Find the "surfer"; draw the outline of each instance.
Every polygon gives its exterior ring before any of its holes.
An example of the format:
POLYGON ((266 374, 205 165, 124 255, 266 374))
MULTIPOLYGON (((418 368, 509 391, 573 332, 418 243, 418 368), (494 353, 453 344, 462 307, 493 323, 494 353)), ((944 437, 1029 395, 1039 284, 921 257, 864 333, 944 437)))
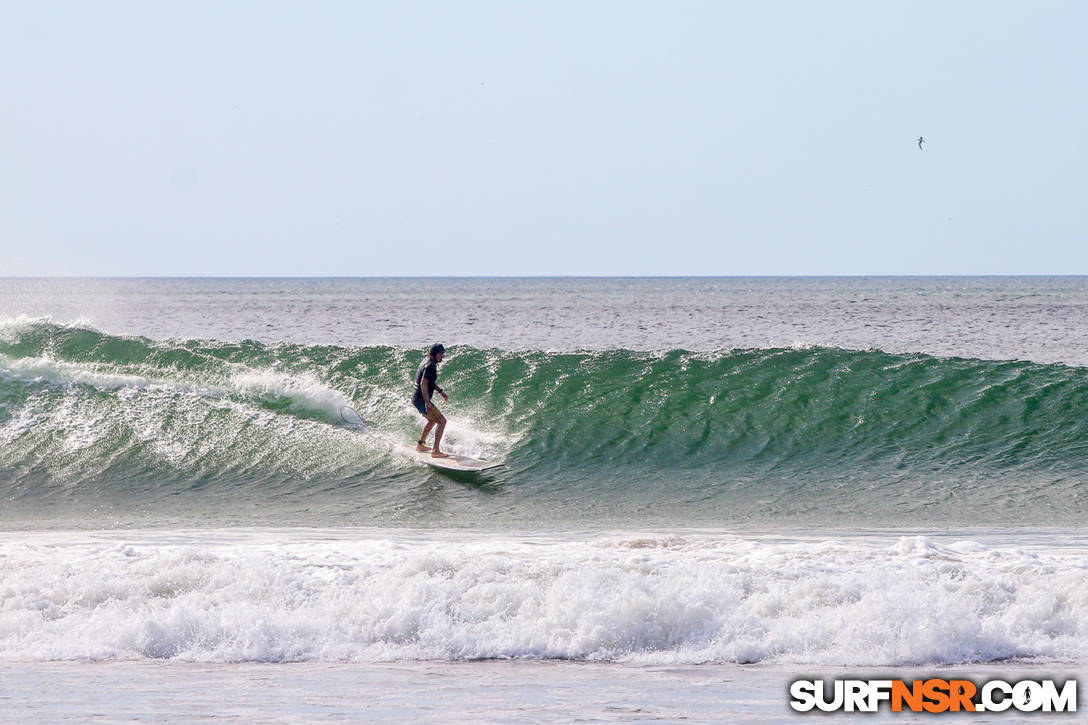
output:
POLYGON ((917 143, 920 150, 922 150, 922 145, 925 141, 924 137, 920 136, 917 140, 917 143))
POLYGON ((442 344, 437 343, 432 345, 427 356, 420 364, 415 374, 412 404, 427 420, 415 449, 420 452, 427 450, 426 440, 432 428, 435 428, 434 444, 431 450, 431 456, 435 458, 446 458, 450 456, 440 450, 440 443, 446 423, 446 419, 430 399, 435 391, 448 403, 448 395, 436 384, 437 374, 437 365, 443 360, 445 349, 442 344))

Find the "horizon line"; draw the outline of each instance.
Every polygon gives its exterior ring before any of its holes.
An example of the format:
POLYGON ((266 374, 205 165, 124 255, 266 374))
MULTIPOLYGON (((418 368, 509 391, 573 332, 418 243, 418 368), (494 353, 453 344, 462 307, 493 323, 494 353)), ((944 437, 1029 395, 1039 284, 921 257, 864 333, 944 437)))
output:
POLYGON ((20 275, 0 276, 0 280, 214 280, 304 280, 333 279, 350 280, 377 279, 430 279, 443 280, 466 279, 802 279, 893 278, 907 279, 960 278, 1067 278, 1088 277, 1088 273, 968 273, 897 274, 873 273, 869 274, 735 274, 731 275, 681 274, 621 274, 611 275, 589 274, 491 275, 256 275, 20 275))

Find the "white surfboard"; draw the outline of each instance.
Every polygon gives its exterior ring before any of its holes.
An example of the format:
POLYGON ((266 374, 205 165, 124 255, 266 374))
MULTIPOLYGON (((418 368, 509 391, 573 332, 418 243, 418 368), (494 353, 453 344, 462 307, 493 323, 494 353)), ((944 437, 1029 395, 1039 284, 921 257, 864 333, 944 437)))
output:
POLYGON ((462 455, 452 454, 444 458, 432 458, 429 449, 421 452, 413 450, 412 453, 417 460, 435 468, 453 471, 468 472, 478 472, 502 466, 502 463, 485 461, 462 455))

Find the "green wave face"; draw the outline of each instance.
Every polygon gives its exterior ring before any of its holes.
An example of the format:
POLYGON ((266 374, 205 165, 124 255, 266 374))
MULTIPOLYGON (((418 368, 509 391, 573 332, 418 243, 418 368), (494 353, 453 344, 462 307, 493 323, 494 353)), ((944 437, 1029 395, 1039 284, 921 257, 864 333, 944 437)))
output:
POLYGON ((418 433, 419 417, 407 401, 420 351, 389 347, 352 348, 191 340, 157 342, 37 321, 9 326, 0 333, 0 493, 10 505, 36 511, 48 506, 102 506, 104 511, 191 512, 249 520, 263 510, 362 523, 629 521, 703 524, 908 525, 927 523, 1084 523, 1088 455, 1088 370, 1055 365, 958 359, 822 348, 650 353, 520 353, 452 347, 440 369, 440 383, 450 394, 448 448, 506 462, 507 468, 482 482, 450 480, 414 463, 404 451, 418 433), (354 406, 375 430, 365 435, 341 423, 342 405, 354 406))

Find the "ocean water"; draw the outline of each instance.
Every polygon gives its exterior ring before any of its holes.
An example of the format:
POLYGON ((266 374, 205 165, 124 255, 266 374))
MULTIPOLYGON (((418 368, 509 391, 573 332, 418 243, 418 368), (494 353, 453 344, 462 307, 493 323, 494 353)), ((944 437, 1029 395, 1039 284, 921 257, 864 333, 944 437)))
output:
POLYGON ((1064 678, 1084 673, 1088 657, 1088 348, 1088 278, 1023 278, 0 280, 0 693, 0 714, 40 720, 270 721, 351 720, 789 720, 787 682, 816 673, 981 672, 1013 679, 1044 671, 1064 678), (449 393, 447 448, 507 464, 482 476, 450 476, 422 466, 408 455, 421 421, 408 402, 411 375, 424 349, 437 340, 448 346, 439 381, 449 393), (371 432, 343 424, 341 407, 358 409, 371 432), (272 682, 280 697, 258 695, 272 682), (213 682, 219 699, 199 694, 213 682), (64 697, 47 686, 64 680, 64 697))

